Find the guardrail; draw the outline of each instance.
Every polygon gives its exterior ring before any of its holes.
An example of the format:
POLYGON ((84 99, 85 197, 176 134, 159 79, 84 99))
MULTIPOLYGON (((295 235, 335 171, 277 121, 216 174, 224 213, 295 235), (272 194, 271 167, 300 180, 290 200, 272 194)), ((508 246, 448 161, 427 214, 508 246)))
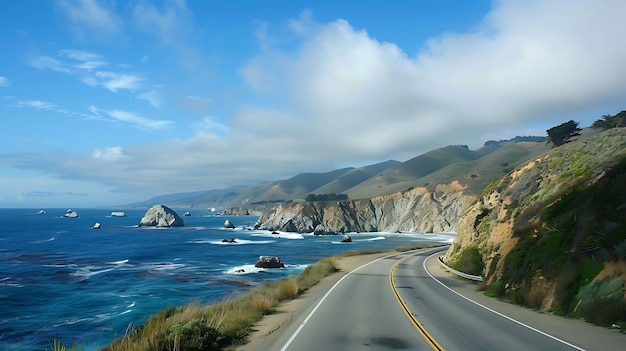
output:
POLYGON ((439 256, 438 259, 439 263, 448 270, 453 273, 464 278, 475 281, 480 281, 480 282, 484 281, 482 276, 472 275, 458 271, 450 267, 443 262, 442 256, 439 256))

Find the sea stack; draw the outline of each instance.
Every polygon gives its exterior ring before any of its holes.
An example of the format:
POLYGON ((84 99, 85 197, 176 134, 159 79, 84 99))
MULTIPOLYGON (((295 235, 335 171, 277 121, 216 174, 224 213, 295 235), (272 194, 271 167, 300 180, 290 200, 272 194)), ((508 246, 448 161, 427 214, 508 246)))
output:
POLYGON ((177 213, 166 206, 160 204, 156 205, 149 209, 141 220, 139 226, 171 227, 180 227, 184 226, 183 220, 177 213))

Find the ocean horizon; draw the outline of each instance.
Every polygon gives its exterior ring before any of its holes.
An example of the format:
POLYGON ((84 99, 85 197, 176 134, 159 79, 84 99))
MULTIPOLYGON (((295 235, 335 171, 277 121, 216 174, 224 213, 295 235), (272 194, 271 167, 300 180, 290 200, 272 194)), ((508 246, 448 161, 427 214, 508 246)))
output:
POLYGON ((364 249, 385 250, 422 244, 451 243, 454 233, 425 234, 415 233, 348 233, 354 241, 343 244, 339 235, 325 236, 281 232, 275 235, 266 230, 253 230, 258 216, 217 216, 204 209, 173 209, 184 219, 185 227, 167 228, 137 227, 146 209, 104 209, 94 208, 74 209, 77 218, 64 217, 68 210, 59 208, 33 209, 0 209, 0 348, 4 350, 51 350, 55 339, 69 346, 75 342, 85 346, 85 350, 95 350, 124 335, 128 328, 141 325, 146 318, 169 306, 180 306, 196 301, 207 304, 244 292, 267 280, 275 280, 299 273, 307 266, 323 258, 347 251, 364 249), (253 267, 256 261, 262 255, 277 256, 285 263, 285 268, 265 269, 253 267), (236 229, 224 228, 224 220, 232 222, 236 229), (124 212, 124 217, 110 216, 114 212, 124 212), (100 229, 93 229, 96 223, 100 223, 100 229), (188 210, 191 216, 182 216, 188 210))

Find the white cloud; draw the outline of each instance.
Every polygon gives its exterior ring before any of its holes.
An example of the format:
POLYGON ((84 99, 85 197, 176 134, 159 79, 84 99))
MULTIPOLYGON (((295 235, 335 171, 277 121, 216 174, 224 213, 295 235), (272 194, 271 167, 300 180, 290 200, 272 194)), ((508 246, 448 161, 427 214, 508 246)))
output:
POLYGON ((10 85, 10 81, 8 80, 9 79, 3 76, 0 76, 0 86, 8 86, 10 85))
POLYGON ((92 154, 93 158, 106 160, 111 161, 120 160, 118 159, 129 157, 123 154, 123 147, 119 146, 114 147, 108 147, 103 150, 99 149, 95 149, 92 154))
POLYGON ((99 54, 91 52, 69 49, 59 51, 59 55, 64 56, 70 59, 79 62, 72 64, 76 69, 81 70, 91 71, 97 68, 108 65, 103 56, 99 54))
POLYGON ((430 39, 416 57, 410 57, 396 44, 376 41, 365 30, 355 30, 348 22, 341 20, 326 24, 314 24, 307 13, 289 26, 304 39, 296 53, 265 50, 247 63, 240 72, 248 84, 257 91, 271 87, 279 87, 275 96, 289 96, 288 115, 259 113, 261 109, 247 109, 245 121, 258 119, 275 128, 275 133, 285 135, 294 123, 306 126, 312 140, 331 139, 345 157, 382 157, 386 155, 407 155, 452 143, 478 143, 474 138, 486 131, 556 117, 609 102, 620 101, 626 92, 626 46, 621 44, 626 28, 620 25, 620 14, 626 13, 626 3, 617 1, 596 2, 581 0, 573 1, 558 0, 554 1, 500 1, 474 33, 448 33, 430 39))
POLYGON ((205 116, 200 122, 196 124, 196 128, 200 129, 200 130, 208 132, 212 134, 223 136, 229 132, 230 128, 226 125, 218 121, 216 117, 210 116, 205 116))
POLYGON ((84 78, 84 82, 90 85, 102 86, 111 91, 116 93, 119 89, 132 90, 136 90, 142 87, 142 85, 145 80, 143 77, 137 74, 128 74, 111 72, 101 71, 97 71, 93 76, 84 78))

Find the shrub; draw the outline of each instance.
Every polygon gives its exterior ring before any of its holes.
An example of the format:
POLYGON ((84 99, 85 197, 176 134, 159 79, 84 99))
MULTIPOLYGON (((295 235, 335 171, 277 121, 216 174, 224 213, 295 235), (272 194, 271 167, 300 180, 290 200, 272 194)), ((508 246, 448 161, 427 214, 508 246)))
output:
POLYGON ((167 345, 173 345, 175 350, 188 351, 205 351, 220 350, 222 341, 224 340, 224 336, 216 329, 208 325, 206 321, 195 319, 170 326, 164 336, 164 343, 167 345))
POLYGON ((612 326, 610 325, 626 322, 626 302, 622 301, 617 301, 607 298, 600 298, 592 301, 585 309, 583 315, 585 320, 591 323, 602 326, 612 326))
POLYGON ((477 246, 471 246, 461 252, 453 266, 453 268, 457 270, 468 274, 475 275, 482 275, 485 266, 483 261, 482 256, 477 246))

